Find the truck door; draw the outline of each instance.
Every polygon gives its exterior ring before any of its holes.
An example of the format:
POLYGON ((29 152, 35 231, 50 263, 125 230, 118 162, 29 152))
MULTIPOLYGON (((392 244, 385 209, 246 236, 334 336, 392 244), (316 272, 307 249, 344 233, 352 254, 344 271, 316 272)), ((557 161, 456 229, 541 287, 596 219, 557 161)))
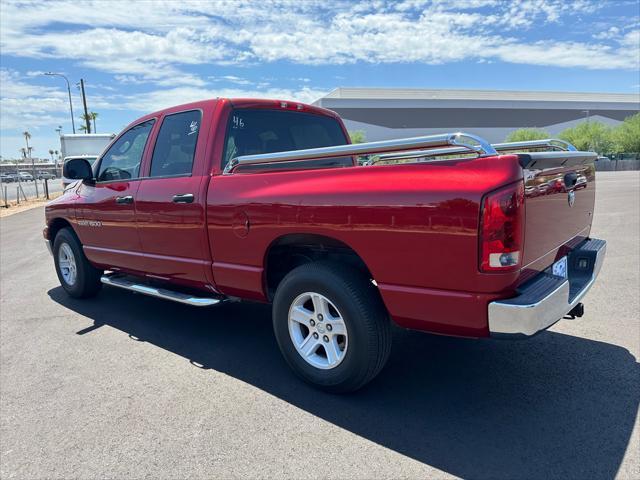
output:
POLYGON ((141 246, 135 222, 135 204, 136 194, 140 184, 140 167, 155 120, 151 119, 134 126, 122 134, 101 157, 96 174, 96 181, 94 185, 84 183, 79 187, 78 192, 82 199, 77 210, 77 232, 89 259, 104 266, 143 271, 144 263, 140 256, 141 246))
POLYGON ((205 154, 207 138, 206 132, 201 132, 202 111, 197 109, 164 115, 157 135, 150 163, 147 167, 148 173, 141 183, 137 194, 136 215, 142 247, 146 260, 146 273, 151 276, 198 288, 205 288, 208 284, 205 266, 210 265, 208 244, 205 223, 205 207, 207 182, 205 154))

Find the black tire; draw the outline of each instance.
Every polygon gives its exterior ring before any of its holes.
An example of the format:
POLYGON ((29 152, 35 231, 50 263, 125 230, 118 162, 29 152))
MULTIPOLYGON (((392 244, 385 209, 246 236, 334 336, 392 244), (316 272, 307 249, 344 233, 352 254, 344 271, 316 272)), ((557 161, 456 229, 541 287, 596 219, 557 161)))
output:
POLYGON ((377 290, 366 276, 355 269, 331 262, 322 261, 305 264, 294 269, 284 278, 277 288, 273 305, 273 323, 276 340, 285 359, 296 374, 307 382, 323 390, 338 393, 350 392, 361 388, 375 377, 384 366, 389 356, 391 347, 391 328, 388 314, 377 290), (348 335, 348 346, 340 363, 329 369, 318 368, 307 362, 297 350, 289 331, 289 311, 295 300, 307 292, 315 292, 327 298, 335 307, 344 320, 348 335))
POLYGON ((103 272, 90 264, 84 253, 80 242, 73 230, 69 228, 62 228, 56 235, 53 246, 53 253, 56 272, 61 285, 70 296, 76 298, 86 298, 94 296, 100 291, 102 285, 100 278, 103 272), (73 255, 75 263, 75 279, 72 283, 66 280, 60 264, 60 250, 65 249, 65 245, 69 247, 73 255))

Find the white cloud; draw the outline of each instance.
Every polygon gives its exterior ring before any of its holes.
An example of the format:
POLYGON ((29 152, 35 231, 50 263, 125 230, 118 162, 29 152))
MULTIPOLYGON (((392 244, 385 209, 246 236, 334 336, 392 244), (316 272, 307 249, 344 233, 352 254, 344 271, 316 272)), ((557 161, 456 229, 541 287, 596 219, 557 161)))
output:
MULTIPOLYGON (((326 90, 315 89, 307 86, 299 89, 281 89, 269 87, 266 83, 259 83, 249 88, 239 86, 235 88, 207 88, 196 86, 174 86, 170 88, 161 88, 142 93, 130 94, 110 94, 91 93, 91 108, 98 110, 132 110, 140 112, 149 112, 179 104, 216 97, 241 97, 272 98, 310 103, 326 94, 326 90)), ((1 106, 0 126, 1 130, 34 129, 45 127, 53 128, 59 124, 67 124, 69 120, 67 93, 65 89, 37 85, 27 82, 28 77, 23 77, 16 70, 0 69, 0 102, 1 106)), ((80 105, 81 99, 72 91, 74 105, 80 105)))
POLYGON ((115 29, 94 28, 82 31, 51 32, 42 34, 23 32, 17 37, 3 34, 2 39, 3 53, 16 56, 36 58, 62 58, 74 60, 85 66, 116 74, 138 75, 143 80, 161 83, 170 78, 174 82, 203 85, 205 83, 194 75, 185 74, 172 65, 179 64, 200 64, 211 61, 220 61, 224 58, 215 45, 201 45, 194 43, 194 31, 183 28, 173 30, 164 35, 150 34, 137 31, 132 32, 115 29))
POLYGON ((619 28, 615 26, 611 26, 609 29, 599 32, 595 33, 593 36, 594 39, 603 40, 608 40, 618 38, 620 34, 620 28, 619 28))
POLYGON ((495 51, 497 57, 505 62, 544 66, 553 65, 568 67, 578 67, 592 69, 606 68, 611 69, 625 69, 634 64, 640 62, 637 54, 633 49, 623 46, 615 48, 605 45, 593 45, 577 42, 559 42, 545 41, 532 44, 509 44, 502 47, 497 47, 495 51))
MULTIPOLYGON (((1 130, 49 129, 68 124, 68 101, 64 85, 42 80, 37 69, 45 61, 106 72, 113 78, 113 85, 89 84, 91 108, 102 110, 132 110, 147 112, 178 103, 219 96, 268 97, 311 102, 326 92, 300 71, 286 85, 298 84, 298 88, 275 88, 284 78, 254 78, 241 72, 254 65, 281 61, 304 65, 379 64, 440 64, 452 62, 507 63, 576 68, 637 71, 640 67, 640 31, 636 17, 607 23, 606 18, 598 18, 598 31, 580 21, 581 16, 592 14, 607 2, 548 0, 425 0, 371 1, 339 0, 219 0, 213 3, 197 1, 111 2, 100 0, 85 2, 62 0, 20 2, 4 0, 0 17, 0 47, 4 58, 37 59, 23 76, 12 70, 0 69, 1 130), (212 78, 196 73, 210 66, 237 66, 232 75, 225 69, 212 78), (562 40, 554 39, 551 32, 562 27, 562 40), (123 94, 125 84, 140 94, 123 94)), ((74 106, 82 104, 73 88, 74 106)), ((345 80, 345 76, 332 75, 338 81, 345 80)))
POLYGON ((245 78, 240 77, 233 75, 224 75, 219 77, 211 76, 207 78, 210 80, 216 82, 226 82, 238 85, 251 85, 253 82, 245 78))
POLYGON ((516 0, 505 2, 494 0, 466 0, 459 2, 412 0, 397 2, 304 1, 280 0, 262 2, 219 0, 213 13, 210 3, 202 2, 148 2, 136 4, 139 14, 103 1, 87 3, 63 1, 23 4, 5 2, 2 23, 1 43, 4 54, 35 58, 65 58, 86 66, 144 82, 172 86, 177 82, 189 86, 204 87, 207 83, 196 75, 183 72, 186 65, 227 64, 286 61, 302 64, 395 63, 417 62, 435 64, 454 61, 482 59, 541 65, 568 66, 596 69, 639 69, 638 48, 616 34, 591 37, 596 43, 523 37, 522 31, 537 33, 544 24, 560 24, 570 32, 574 15, 591 13, 602 4, 580 0, 569 2, 558 0, 516 0), (537 55, 547 45, 553 45, 555 50, 573 51, 570 64, 558 53, 537 55), (51 22, 62 19, 69 26, 64 30, 47 28, 51 22))
POLYGON ((68 111, 68 97, 66 91, 50 87, 37 86, 24 82, 17 72, 6 69, 0 69, 0 96, 1 100, 0 117, 0 129, 4 130, 15 129, 30 129, 59 124, 64 120, 63 112, 68 111))
MULTIPOLYGON (((37 77, 28 73, 23 76, 14 70, 3 68, 0 71, 0 129, 4 132, 15 130, 22 130, 36 131, 45 129, 51 131, 59 125, 63 125, 66 132, 71 130, 70 122, 69 99, 65 84, 58 86, 49 86, 32 83, 37 77)), ((119 103, 120 95, 114 94, 111 86, 95 85, 97 91, 91 93, 90 97, 92 109, 100 110, 104 109, 121 110, 126 107, 119 103), (109 91, 109 95, 100 94, 102 90, 109 91)), ((71 92, 74 108, 76 127, 79 123, 81 111, 79 109, 82 104, 79 94, 73 88, 71 92)), ((2 141, 6 141, 8 137, 3 132, 2 141)), ((95 87, 89 83, 87 89, 95 87)))
POLYGON ((227 88, 215 89, 192 87, 177 87, 175 88, 154 90, 142 94, 118 97, 117 105, 121 108, 144 112, 150 112, 172 106, 195 101, 219 97, 224 98, 261 98, 278 99, 310 103, 327 94, 327 90, 319 90, 306 87, 297 90, 293 89, 278 89, 274 88, 258 89, 227 88))
MULTIPOLYGON (((59 147, 54 129, 59 125, 64 125, 64 131, 70 132, 67 89, 37 85, 32 82, 36 79, 28 76, 21 76, 18 72, 7 69, 0 69, 0 123, 2 155, 9 158, 17 157, 19 149, 22 145, 22 138, 15 133, 27 130, 32 133, 36 156, 45 155, 48 149, 59 147)), ((101 95, 99 91, 91 94, 91 107, 99 112, 110 111, 121 111, 122 124, 117 129, 132 121, 140 114, 150 112, 171 106, 194 101, 219 97, 246 97, 290 100, 310 103, 329 92, 309 87, 297 89, 278 89, 259 83, 247 89, 240 85, 236 88, 206 88, 195 86, 175 86, 171 88, 160 88, 142 93, 132 94, 118 94, 110 92, 106 95, 101 95)), ((74 106, 78 107, 82 103, 76 93, 72 91, 74 106)), ((76 109, 76 125, 79 124, 79 113, 76 109)))

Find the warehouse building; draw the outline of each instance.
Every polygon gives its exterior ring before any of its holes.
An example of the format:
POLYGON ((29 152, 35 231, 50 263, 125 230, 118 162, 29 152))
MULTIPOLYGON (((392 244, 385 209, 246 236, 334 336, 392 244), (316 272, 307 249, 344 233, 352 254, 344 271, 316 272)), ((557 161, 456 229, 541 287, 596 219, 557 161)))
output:
POLYGON ((511 131, 522 128, 537 128, 545 130, 553 137, 563 130, 586 120, 599 121, 614 127, 627 117, 640 111, 640 94, 545 92, 470 90, 403 89, 389 88, 338 88, 318 100, 314 104, 337 112, 344 120, 349 131, 361 130, 365 132, 367 142, 371 141, 458 131, 463 131, 481 136, 491 142, 502 142, 511 131))

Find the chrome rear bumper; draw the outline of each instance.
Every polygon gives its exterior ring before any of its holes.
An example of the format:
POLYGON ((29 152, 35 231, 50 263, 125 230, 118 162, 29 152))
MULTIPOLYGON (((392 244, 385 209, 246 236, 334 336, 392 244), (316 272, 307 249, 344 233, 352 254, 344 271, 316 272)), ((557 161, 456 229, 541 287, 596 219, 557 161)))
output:
POLYGON ((588 291, 599 274, 606 252, 606 244, 605 240, 589 239, 568 254, 568 278, 566 279, 547 273, 541 273, 520 287, 516 297, 488 303, 488 318, 489 330, 492 337, 528 337, 548 328, 559 320, 576 306, 588 291))

